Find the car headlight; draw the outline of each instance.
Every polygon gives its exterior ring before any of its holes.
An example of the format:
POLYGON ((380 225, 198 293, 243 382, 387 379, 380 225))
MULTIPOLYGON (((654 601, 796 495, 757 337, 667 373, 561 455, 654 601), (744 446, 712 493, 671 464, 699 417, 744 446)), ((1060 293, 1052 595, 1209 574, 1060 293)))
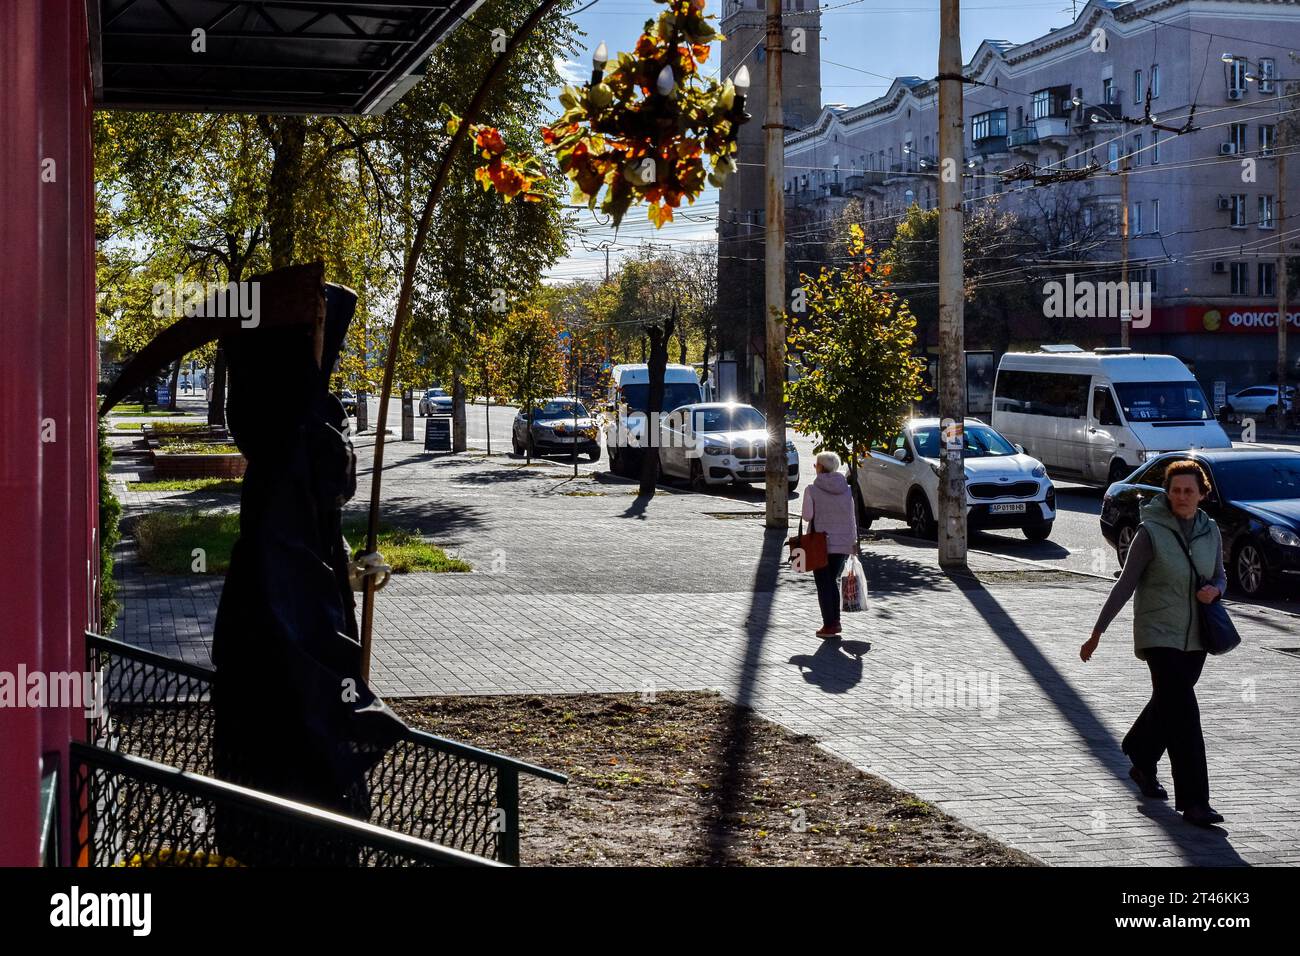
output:
POLYGON ((1275 542, 1283 546, 1296 547, 1300 547, 1300 536, 1289 529, 1278 525, 1273 525, 1268 528, 1270 538, 1275 542))
POLYGON ((1136 453, 1136 457, 1139 462, 1143 462, 1147 461, 1149 456, 1147 450, 1138 450, 1136 453))
POLYGON ((719 456, 727 453, 727 448, 723 446, 714 445, 706 443, 703 447, 703 454, 711 456, 719 456))
POLYGON ((1038 478, 1046 477, 1047 472, 1045 466, 1040 463, 1034 467, 1031 473, 1033 477, 1038 478))

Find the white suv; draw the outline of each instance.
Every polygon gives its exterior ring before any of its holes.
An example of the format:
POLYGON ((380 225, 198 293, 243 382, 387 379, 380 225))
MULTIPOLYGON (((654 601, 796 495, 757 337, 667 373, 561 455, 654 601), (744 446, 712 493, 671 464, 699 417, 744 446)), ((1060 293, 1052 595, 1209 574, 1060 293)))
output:
MULTIPOLYGON (((1055 516, 1055 489, 1042 463, 1029 456, 988 425, 969 418, 964 423, 968 528, 972 530, 1020 529, 1031 542, 1048 539, 1055 516)), ((877 516, 905 519, 916 536, 931 539, 935 534, 942 440, 938 418, 909 420, 894 439, 874 445, 867 457, 858 464, 854 486, 860 528, 865 530, 877 516)))
MULTIPOLYGON (((677 408, 661 420, 658 449, 660 477, 688 479, 698 492, 710 486, 732 483, 749 484, 765 481, 768 432, 765 416, 753 406, 737 403, 696 403, 677 408)), ((792 441, 786 441, 786 458, 788 488, 793 492, 799 485, 799 456, 792 441)))

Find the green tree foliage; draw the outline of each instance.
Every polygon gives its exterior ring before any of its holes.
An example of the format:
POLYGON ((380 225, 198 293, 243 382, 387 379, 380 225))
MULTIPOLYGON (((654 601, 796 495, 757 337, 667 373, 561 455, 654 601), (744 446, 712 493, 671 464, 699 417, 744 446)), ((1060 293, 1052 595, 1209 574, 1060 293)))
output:
POLYGON ((498 331, 501 352, 510 358, 502 367, 504 391, 522 409, 526 409, 531 430, 533 406, 540 400, 555 394, 563 388, 565 360, 557 344, 558 327, 541 305, 529 301, 511 311, 498 331))
POLYGON ((116 597, 118 586, 113 574, 113 550, 120 538, 119 520, 122 506, 112 490, 109 478, 113 454, 106 438, 104 418, 100 418, 98 428, 98 521, 100 552, 99 596, 100 606, 100 633, 106 635, 114 629, 121 606, 116 597))
POLYGON ((800 375, 786 387, 792 411, 791 422, 800 431, 818 436, 817 450, 833 450, 851 462, 862 456, 871 443, 896 432, 907 414, 907 404, 920 398, 923 363, 912 354, 916 321, 905 301, 889 288, 887 265, 878 269, 860 227, 853 226, 847 247, 854 261, 839 268, 822 268, 818 277, 801 276, 807 296, 807 311, 789 313, 790 356, 800 375))

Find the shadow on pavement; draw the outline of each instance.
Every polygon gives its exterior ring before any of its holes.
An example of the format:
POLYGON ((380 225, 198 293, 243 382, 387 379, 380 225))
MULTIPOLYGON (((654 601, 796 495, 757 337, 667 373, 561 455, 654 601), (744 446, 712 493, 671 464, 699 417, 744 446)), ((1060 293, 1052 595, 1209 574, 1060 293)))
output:
MULTIPOLYGON (((1110 772, 1126 791, 1132 788, 1128 775, 1129 762, 1116 740, 1063 674, 1043 655, 1030 637, 1024 633, 993 595, 969 572, 944 573, 957 587, 1035 682, 1058 713, 1069 722, 1096 762, 1110 772)), ((1188 823, 1168 804, 1145 802, 1141 805, 1143 814, 1162 824, 1188 864, 1247 865, 1227 840, 1225 831, 1217 829, 1203 830, 1188 823)))
POLYGON ((801 675, 805 681, 828 693, 844 693, 860 682, 862 675, 862 655, 871 649, 870 642, 848 641, 824 641, 813 655, 793 655, 788 662, 800 668, 801 675))
POLYGON ((746 643, 736 685, 735 706, 720 739, 726 743, 718 757, 718 777, 713 786, 714 803, 705 832, 702 860, 709 865, 725 865, 729 862, 731 842, 744 799, 743 783, 750 757, 751 743, 745 712, 751 711, 763 648, 771 619, 775 585, 781 566, 781 556, 786 540, 786 528, 765 528, 762 546, 756 569, 749 612, 745 620, 746 643))

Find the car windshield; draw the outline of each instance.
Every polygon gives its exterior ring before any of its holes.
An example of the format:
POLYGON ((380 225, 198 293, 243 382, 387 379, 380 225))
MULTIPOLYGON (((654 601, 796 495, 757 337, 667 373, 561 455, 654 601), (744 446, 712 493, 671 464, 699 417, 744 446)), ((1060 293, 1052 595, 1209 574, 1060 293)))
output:
POLYGON ((427 390, 426 397, 447 397, 446 391, 440 388, 434 388, 427 390))
POLYGON ((1216 462, 1213 467, 1214 474, 1225 498, 1231 501, 1264 501, 1284 499, 1300 499, 1300 455, 1272 458, 1256 458, 1234 461, 1216 462))
POLYGON ((764 429, 766 425, 765 419, 761 412, 751 406, 740 406, 698 409, 693 414, 695 431, 704 433, 764 429))
MULTIPOLYGON (((701 391, 697 384, 686 382, 666 382, 661 411, 668 411, 701 401, 701 391)), ((649 385, 645 383, 624 385, 622 389, 623 400, 631 411, 646 411, 648 404, 649 385)))
POLYGON ((1126 421, 1139 423, 1183 421, 1204 421, 1212 418, 1204 393, 1196 381, 1183 382, 1114 383, 1126 421))
MULTIPOLYGON (((968 425, 964 428, 965 444, 964 457, 995 457, 1017 455, 1016 449, 995 431, 989 427, 968 425)), ((939 458, 942 450, 939 426, 932 426, 913 430, 913 437, 919 456, 929 458, 939 458)))
POLYGON ((534 419, 544 419, 564 417, 575 417, 575 405, 576 407, 576 416, 580 418, 590 417, 590 413, 583 404, 570 401, 549 401, 536 406, 534 413, 534 419))

